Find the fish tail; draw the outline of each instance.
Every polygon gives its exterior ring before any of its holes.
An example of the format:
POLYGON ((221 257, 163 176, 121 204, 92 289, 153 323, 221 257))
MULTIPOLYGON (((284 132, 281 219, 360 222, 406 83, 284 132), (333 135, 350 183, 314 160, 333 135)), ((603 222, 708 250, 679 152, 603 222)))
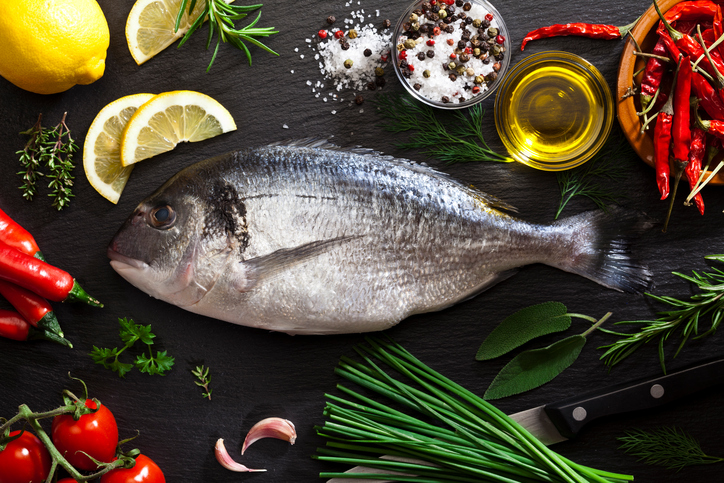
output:
POLYGON ((652 285, 652 273, 647 267, 634 259, 631 254, 631 239, 652 226, 641 213, 617 207, 612 207, 606 210, 598 210, 586 212, 558 221, 553 225, 560 229, 565 238, 565 242, 558 244, 566 253, 556 257, 556 261, 549 264, 566 271, 578 274, 609 288, 630 293, 643 293, 652 285))

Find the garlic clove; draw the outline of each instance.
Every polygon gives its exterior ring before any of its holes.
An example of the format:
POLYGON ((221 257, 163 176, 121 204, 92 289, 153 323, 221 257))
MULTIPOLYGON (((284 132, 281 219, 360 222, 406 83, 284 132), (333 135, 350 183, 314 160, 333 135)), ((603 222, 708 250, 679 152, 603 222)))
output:
POLYGON ((270 437, 287 441, 293 445, 297 436, 294 424, 288 420, 276 417, 271 417, 260 421, 253 426, 248 433, 243 444, 241 454, 243 455, 247 448, 256 441, 261 439, 270 437))
POLYGON ((224 440, 220 437, 215 446, 215 453, 217 461, 225 468, 231 471, 238 472, 265 472, 267 469, 250 469, 243 465, 233 460, 227 451, 224 444, 224 440))

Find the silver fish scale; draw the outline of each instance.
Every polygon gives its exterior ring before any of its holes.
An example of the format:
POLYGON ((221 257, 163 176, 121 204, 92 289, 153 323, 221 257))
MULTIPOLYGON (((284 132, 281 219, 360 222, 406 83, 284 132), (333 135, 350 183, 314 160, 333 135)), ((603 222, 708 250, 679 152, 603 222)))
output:
POLYGON ((266 276, 262 265, 260 278, 248 292, 239 293, 234 270, 227 271, 208 294, 198 303, 186 309, 234 322, 293 333, 361 332, 388 328, 413 313, 439 310, 480 291, 502 271, 530 262, 535 255, 522 251, 532 227, 488 208, 482 195, 430 169, 384 156, 300 147, 268 147, 239 154, 218 166, 227 182, 236 186, 246 207, 250 243, 238 262, 253 261, 281 249, 298 247, 321 240, 348 239, 318 253, 315 257, 299 262, 292 258, 284 269, 266 276))

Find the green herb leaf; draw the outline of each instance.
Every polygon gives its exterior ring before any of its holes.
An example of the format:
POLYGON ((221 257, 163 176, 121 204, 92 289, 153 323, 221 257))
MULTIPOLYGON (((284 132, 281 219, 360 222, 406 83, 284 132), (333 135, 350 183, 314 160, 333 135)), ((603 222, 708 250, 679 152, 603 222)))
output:
POLYGON ((136 357, 135 366, 142 372, 152 375, 165 375, 165 373, 171 369, 174 364, 174 358, 167 355, 167 351, 157 351, 156 355, 154 358, 151 350, 151 356, 147 357, 144 353, 136 357))
POLYGON ((123 363, 118 360, 119 356, 125 349, 121 349, 115 348, 111 349, 105 348, 99 348, 95 346, 90 354, 96 364, 104 365, 102 366, 117 373, 122 378, 133 368, 132 364, 123 363))
POLYGON ((476 105, 469 108, 467 116, 462 112, 456 112, 449 123, 445 124, 437 116, 433 108, 417 101, 406 95, 379 95, 375 101, 377 111, 387 122, 381 125, 385 130, 397 133, 414 131, 408 142, 396 144, 399 149, 419 149, 427 155, 450 164, 458 162, 486 161, 499 162, 512 162, 513 158, 497 153, 488 146, 483 136, 482 128, 484 113, 482 106, 476 105))
POLYGON ((121 326, 120 332, 120 336, 123 342, 128 346, 132 345, 139 340, 148 345, 153 345, 153 340, 156 336, 151 331, 151 325, 143 326, 145 325, 137 324, 131 319, 122 318, 124 319, 118 319, 121 326))
POLYGON ((209 387, 210 383, 210 379, 209 374, 210 368, 206 368, 202 365, 197 367, 190 372, 199 379, 194 383, 198 386, 201 387, 206 391, 202 393, 202 397, 207 398, 211 401, 211 395, 212 391, 209 387))
POLYGON ((552 333, 563 331, 569 328, 571 324, 571 317, 567 313, 567 309, 565 305, 559 302, 546 302, 521 309, 503 320, 488 336, 481 345, 476 355, 476 360, 480 361, 492 359, 501 356, 535 338, 552 333))
POLYGON ((640 461, 650 465, 661 466, 678 471, 687 466, 710 464, 722 462, 724 458, 709 456, 703 451, 697 440, 683 431, 673 427, 663 427, 653 431, 633 430, 626 432, 625 436, 617 438, 623 444, 619 447, 629 454, 638 457, 640 461))
POLYGON ((521 393, 538 387, 552 380, 575 361, 586 343, 586 339, 583 335, 577 334, 556 342, 544 348, 526 351, 521 353, 514 358, 500 371, 482 397, 487 400, 497 399, 521 393))
POLYGON ((94 346, 93 350, 90 354, 95 363, 102 365, 106 368, 118 373, 120 377, 124 377, 134 366, 142 372, 153 375, 164 375, 174 365, 174 358, 167 355, 167 351, 157 351, 155 358, 151 347, 154 343, 155 334, 151 333, 151 325, 136 324, 132 319, 120 318, 118 320, 120 326, 119 333, 121 339, 125 344, 123 348, 103 349, 94 346), (120 362, 119 357, 124 351, 134 346, 137 341, 144 343, 149 351, 149 357, 145 353, 136 356, 134 364, 120 362))

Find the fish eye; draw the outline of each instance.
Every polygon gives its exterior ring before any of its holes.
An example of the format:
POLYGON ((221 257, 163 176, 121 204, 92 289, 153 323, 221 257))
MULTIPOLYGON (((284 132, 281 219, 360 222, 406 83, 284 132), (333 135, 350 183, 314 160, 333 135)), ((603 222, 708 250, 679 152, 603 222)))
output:
POLYGON ((172 207, 168 205, 164 205, 153 209, 150 213, 150 223, 153 227, 157 228, 164 229, 170 228, 174 224, 176 217, 175 212, 172 207))

